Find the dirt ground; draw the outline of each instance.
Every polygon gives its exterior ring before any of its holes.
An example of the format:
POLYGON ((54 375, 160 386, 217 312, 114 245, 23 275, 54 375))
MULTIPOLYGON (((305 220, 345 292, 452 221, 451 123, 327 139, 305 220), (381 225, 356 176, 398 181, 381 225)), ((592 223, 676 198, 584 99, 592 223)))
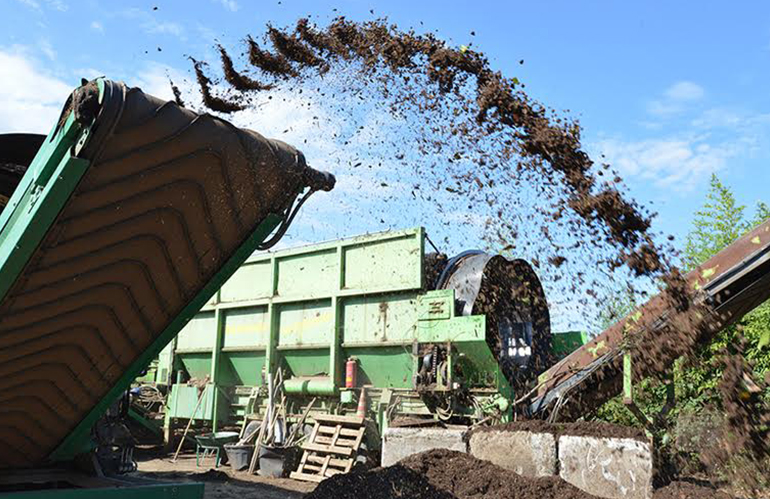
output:
POLYGON ((315 484, 286 479, 276 479, 264 478, 257 475, 249 475, 247 471, 239 472, 233 472, 229 466, 219 466, 215 471, 213 458, 208 459, 196 468, 195 454, 182 454, 176 462, 172 462, 170 457, 153 457, 138 461, 138 476, 160 480, 183 482, 192 481, 205 483, 204 499, 299 499, 306 493, 315 489, 315 484))
MULTIPOLYGON (((424 498, 436 499, 462 497, 504 497, 510 492, 512 483, 519 480, 516 497, 554 497, 577 498, 592 497, 558 480, 535 481, 513 476, 507 471, 495 474, 493 465, 479 462, 468 456, 460 455, 464 464, 479 472, 486 470, 487 474, 479 473, 476 480, 466 480, 455 483, 453 476, 468 476, 467 470, 445 470, 447 461, 443 458, 431 464, 431 455, 443 456, 448 451, 434 451, 423 456, 407 459, 406 465, 374 470, 368 474, 346 477, 326 483, 311 497, 359 497, 363 488, 371 498, 383 497, 424 498), (433 488, 437 483, 442 489, 433 488), (337 486, 343 483, 342 490, 337 486)), ((213 458, 208 459, 196 468, 195 454, 187 453, 180 456, 176 462, 172 462, 171 456, 147 456, 139 458, 137 476, 165 481, 184 482, 202 482, 205 486, 204 499, 298 499, 315 490, 318 485, 284 478, 280 479, 265 478, 245 472, 235 472, 228 466, 213 467, 213 458)), ((655 492, 655 499, 732 499, 731 495, 709 489, 707 483, 689 482, 677 482, 655 492)))

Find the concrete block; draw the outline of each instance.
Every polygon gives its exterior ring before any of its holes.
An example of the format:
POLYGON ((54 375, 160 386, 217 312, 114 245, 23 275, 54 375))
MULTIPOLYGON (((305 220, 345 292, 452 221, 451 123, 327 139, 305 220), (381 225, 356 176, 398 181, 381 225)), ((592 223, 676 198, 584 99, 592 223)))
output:
POLYGON ((558 442, 559 473, 561 478, 584 491, 599 497, 614 499, 651 499, 653 495, 652 482, 653 472, 652 449, 650 444, 633 439, 561 436, 558 442))
POLYGON ((489 461, 501 467, 512 471, 520 475, 531 477, 557 476, 557 454, 556 439, 553 435, 545 433, 534 433, 523 431, 478 431, 471 434, 469 441, 469 452, 476 458, 489 461))
POLYGON ((382 466, 389 466, 410 455, 437 448, 467 452, 467 446, 463 439, 465 429, 416 428, 387 428, 383 435, 381 459, 382 466))

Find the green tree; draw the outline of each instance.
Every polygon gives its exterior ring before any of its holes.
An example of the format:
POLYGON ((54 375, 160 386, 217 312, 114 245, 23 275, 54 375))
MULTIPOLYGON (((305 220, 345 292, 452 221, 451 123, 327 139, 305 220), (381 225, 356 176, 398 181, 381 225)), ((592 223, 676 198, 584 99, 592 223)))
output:
POLYGON ((769 219, 770 219, 770 206, 764 202, 760 201, 757 203, 755 217, 752 224, 754 226, 758 225, 769 219))
MULTIPOLYGON (((677 391, 685 406, 695 409, 718 400, 717 386, 722 375, 720 357, 722 353, 744 349, 743 354, 754 366, 755 374, 762 375, 770 368, 770 356, 763 350, 770 341, 770 302, 766 302, 739 320, 736 325, 727 328, 715 336, 709 343, 702 345, 695 353, 693 361, 687 364, 679 363, 675 369, 677 380, 677 391)), ((703 207, 696 212, 683 254, 684 265, 688 271, 704 262, 757 225, 770 217, 770 209, 766 203, 758 202, 753 220, 746 220, 745 206, 738 204, 731 190, 712 173, 709 190, 703 207)))
POLYGON ((683 257, 684 268, 687 272, 702 263, 745 233, 749 226, 744 217, 745 206, 737 204, 733 193, 719 179, 716 174, 712 174, 710 181, 710 189, 706 197, 706 202, 700 210, 696 211, 691 230, 687 237, 683 257))

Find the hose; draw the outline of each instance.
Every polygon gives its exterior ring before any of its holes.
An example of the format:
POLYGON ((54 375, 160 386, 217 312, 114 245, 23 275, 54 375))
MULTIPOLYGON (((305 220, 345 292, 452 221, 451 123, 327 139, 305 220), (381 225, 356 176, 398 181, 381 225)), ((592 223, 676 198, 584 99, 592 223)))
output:
POLYGON ((257 248, 259 250, 266 250, 274 246, 283 236, 289 227, 301 207, 314 192, 316 192, 316 189, 312 189, 303 195, 303 197, 293 207, 289 206, 283 215, 283 218, 280 225, 274 235, 269 239, 260 244, 257 248))

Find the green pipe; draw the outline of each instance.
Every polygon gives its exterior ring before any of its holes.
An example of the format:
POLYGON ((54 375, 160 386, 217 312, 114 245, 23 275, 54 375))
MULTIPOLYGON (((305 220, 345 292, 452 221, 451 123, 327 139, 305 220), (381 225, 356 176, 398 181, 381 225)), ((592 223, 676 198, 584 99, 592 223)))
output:
POLYGON ((331 378, 327 377, 318 377, 314 378, 292 378, 284 381, 284 389, 286 394, 299 395, 321 395, 332 396, 336 394, 336 388, 331 378))

